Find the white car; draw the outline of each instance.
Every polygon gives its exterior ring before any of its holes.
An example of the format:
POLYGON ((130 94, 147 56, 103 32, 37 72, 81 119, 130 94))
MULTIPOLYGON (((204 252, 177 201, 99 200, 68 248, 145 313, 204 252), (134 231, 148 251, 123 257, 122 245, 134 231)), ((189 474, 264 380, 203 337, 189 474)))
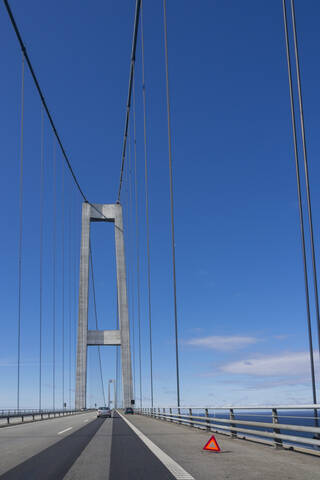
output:
POLYGON ((111 412, 110 408, 106 407, 99 407, 97 411, 97 417, 106 417, 111 418, 111 412))

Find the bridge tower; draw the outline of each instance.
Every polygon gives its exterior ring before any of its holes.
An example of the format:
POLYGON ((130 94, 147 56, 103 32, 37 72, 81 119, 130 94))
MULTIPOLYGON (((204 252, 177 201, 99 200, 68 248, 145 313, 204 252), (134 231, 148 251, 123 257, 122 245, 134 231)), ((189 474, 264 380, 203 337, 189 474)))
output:
POLYGON ((75 409, 86 408, 87 366, 87 347, 91 345, 121 345, 122 382, 123 388, 123 407, 129 407, 133 399, 129 320, 126 284, 126 274, 122 209, 121 204, 98 204, 94 205, 84 202, 82 208, 82 225, 80 267, 79 302, 76 380, 75 409), (100 221, 114 222, 118 303, 119 325, 119 330, 88 330, 88 313, 90 242, 90 222, 102 222, 100 221))

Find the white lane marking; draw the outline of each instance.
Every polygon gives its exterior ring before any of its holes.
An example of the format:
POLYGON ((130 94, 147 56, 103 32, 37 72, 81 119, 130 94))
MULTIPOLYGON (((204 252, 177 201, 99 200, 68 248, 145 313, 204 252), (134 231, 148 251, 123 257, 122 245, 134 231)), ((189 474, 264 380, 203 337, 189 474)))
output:
POLYGON ((136 434, 145 444, 151 451, 164 465, 172 474, 177 480, 195 480, 194 477, 185 470, 176 462, 164 452, 147 437, 136 427, 129 421, 118 411, 117 412, 120 416, 136 434))
POLYGON ((57 436, 58 435, 62 434, 72 429, 74 427, 69 427, 59 432, 58 432, 57 436))

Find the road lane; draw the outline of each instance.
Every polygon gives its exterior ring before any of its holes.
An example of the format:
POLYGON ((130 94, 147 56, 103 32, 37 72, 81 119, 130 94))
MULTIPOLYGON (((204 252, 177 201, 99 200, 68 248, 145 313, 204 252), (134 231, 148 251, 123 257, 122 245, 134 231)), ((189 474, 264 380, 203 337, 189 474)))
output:
MULTIPOLYGON (((102 425, 75 462, 64 478, 64 480, 108 480, 109 476, 112 435, 112 425, 113 419, 108 418, 103 422, 101 418, 102 425)), ((118 480, 126 480, 120 478, 118 480)))
POLYGON ((175 478, 155 456, 124 421, 116 413, 113 422, 112 440, 109 479, 110 480, 175 480, 175 478))
MULTIPOLYGON (((44 479, 49 480, 62 480, 77 459, 102 425, 104 420, 100 419, 96 419, 91 422, 83 426, 74 432, 62 438, 55 434, 58 441, 38 454, 33 456, 1 475, 1 480, 40 480, 44 479)), ((33 440, 29 439, 30 443, 33 440)))
POLYGON ((120 416, 139 438, 162 464, 169 470, 176 479, 191 480, 195 480, 193 476, 188 472, 170 456, 161 449, 144 434, 124 415, 118 412, 120 416))
POLYGON ((55 443, 61 440, 61 436, 57 434, 65 429, 72 427, 72 429, 62 435, 64 437, 74 432, 85 425, 83 420, 88 420, 88 424, 97 418, 95 412, 88 412, 82 414, 71 416, 61 417, 54 419, 0 428, 0 475, 39 453, 55 443))

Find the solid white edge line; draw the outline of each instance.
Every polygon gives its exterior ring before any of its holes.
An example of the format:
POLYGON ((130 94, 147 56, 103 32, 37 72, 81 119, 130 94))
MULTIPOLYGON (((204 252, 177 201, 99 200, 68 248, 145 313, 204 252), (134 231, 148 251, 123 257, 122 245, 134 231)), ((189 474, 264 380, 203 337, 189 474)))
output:
POLYGON ((69 427, 57 433, 57 435, 59 435, 68 431, 72 429, 74 427, 69 427))
POLYGON ((147 437, 135 426, 128 420, 117 410, 117 412, 119 415, 151 451, 172 474, 177 480, 195 480, 194 477, 185 470, 176 462, 164 452, 147 437))

